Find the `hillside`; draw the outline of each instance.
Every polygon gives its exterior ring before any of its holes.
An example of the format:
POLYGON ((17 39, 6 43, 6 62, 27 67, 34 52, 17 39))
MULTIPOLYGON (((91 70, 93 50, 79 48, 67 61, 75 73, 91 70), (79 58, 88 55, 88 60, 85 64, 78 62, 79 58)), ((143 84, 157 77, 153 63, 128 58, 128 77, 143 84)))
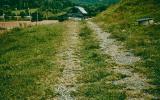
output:
POLYGON ((118 2, 120 1, 118 0, 69 0, 75 5, 76 5, 84 7, 87 12, 88 12, 88 16, 91 17, 92 17, 103 11, 107 9, 108 6, 109 8, 109 6, 118 2))
POLYGON ((101 4, 108 5, 114 3, 115 3, 120 0, 71 0, 73 3, 78 4, 93 4, 91 5, 96 4, 101 4))
POLYGON ((143 18, 146 17, 150 17, 154 19, 156 23, 160 22, 160 1, 158 0, 120 0, 122 1, 112 6, 108 9, 102 13, 97 16, 94 20, 94 21, 98 22, 101 27, 106 31, 111 33, 112 35, 111 37, 116 39, 124 43, 124 45, 136 55, 141 57, 143 61, 138 63, 135 65, 135 69, 140 72, 141 72, 149 78, 151 78, 150 83, 157 85, 157 87, 157 88, 152 88, 145 90, 146 92, 151 93, 155 95, 159 95, 160 93, 160 88, 158 88, 160 84, 160 65, 159 61, 160 57, 160 26, 159 24, 149 25, 150 26, 137 25, 135 24, 137 19, 143 18))

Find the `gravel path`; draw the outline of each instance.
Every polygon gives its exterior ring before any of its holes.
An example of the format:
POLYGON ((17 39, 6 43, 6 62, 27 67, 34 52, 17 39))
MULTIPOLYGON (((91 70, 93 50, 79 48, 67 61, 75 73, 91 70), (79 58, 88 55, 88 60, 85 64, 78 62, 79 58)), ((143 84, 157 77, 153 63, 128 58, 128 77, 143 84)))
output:
POLYGON ((99 25, 97 25, 92 22, 88 21, 88 26, 96 33, 99 40, 100 40, 101 48, 106 54, 111 56, 112 60, 114 61, 119 65, 109 69, 107 69, 115 73, 121 74, 126 76, 126 77, 119 80, 115 80, 111 82, 116 85, 120 85, 124 86, 123 91, 126 92, 127 96, 127 100, 146 100, 153 98, 152 96, 143 92, 143 89, 146 89, 151 87, 151 85, 147 83, 147 80, 145 76, 139 73, 136 73, 133 68, 129 67, 130 65, 134 66, 134 63, 142 59, 138 58, 140 57, 136 57, 131 53, 127 51, 125 51, 123 46, 119 45, 121 43, 118 43, 115 39, 111 39, 109 33, 102 31, 102 29, 97 26, 99 25))
POLYGON ((78 48, 79 39, 78 32, 78 22, 70 22, 68 28, 69 31, 66 34, 67 37, 63 45, 63 47, 61 53, 59 53, 59 57, 61 60, 59 62, 60 66, 62 66, 64 68, 62 74, 62 75, 59 79, 59 81, 57 85, 56 86, 56 91, 58 95, 59 96, 55 99, 58 100, 75 100, 75 97, 71 96, 72 92, 76 91, 76 78, 80 72, 81 71, 80 62, 78 58, 78 53, 77 53, 79 49, 78 48))

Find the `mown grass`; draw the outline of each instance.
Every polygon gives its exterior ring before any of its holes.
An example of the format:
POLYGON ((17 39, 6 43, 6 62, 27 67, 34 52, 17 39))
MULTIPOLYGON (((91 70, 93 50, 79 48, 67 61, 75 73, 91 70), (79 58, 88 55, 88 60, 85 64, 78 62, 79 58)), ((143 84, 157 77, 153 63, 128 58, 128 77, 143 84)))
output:
MULTIPOLYGON (((133 53, 138 56, 142 57, 143 61, 136 64, 136 66, 135 66, 137 70, 143 72, 151 78, 154 79, 150 82, 159 86, 160 84, 160 60, 159 62, 160 56, 160 25, 152 25, 146 26, 136 25, 135 23, 137 19, 145 17, 153 17, 156 23, 160 21, 160 11, 159 6, 160 8, 160 2, 157 0, 134 0, 130 1, 126 0, 122 0, 121 2, 115 5, 114 5, 101 14, 96 17, 95 21, 100 23, 100 24, 104 29, 105 30, 111 33, 112 33, 112 37, 115 38, 120 41, 123 41, 128 49, 132 50, 133 53)), ((157 96, 157 92, 156 94, 157 89, 155 89, 155 92, 153 91, 154 89, 148 90, 157 96)))
POLYGON ((56 57, 55 55, 63 39, 63 34, 65 30, 65 26, 62 24, 55 24, 57 25, 37 26, 38 27, 34 26, 32 28, 20 29, 17 28, 10 32, 3 34, 0 38, 0 99, 3 100, 18 100, 31 99, 36 100, 46 98, 49 96, 53 96, 55 91, 50 88, 50 84, 56 84, 55 83, 56 81, 56 77, 59 75, 60 71, 56 63, 56 57), (46 86, 44 85, 49 81, 47 80, 52 80, 51 83, 46 86), (53 76, 48 79, 48 75, 52 74, 51 75, 53 76))
POLYGON ((84 26, 81 30, 80 34, 82 44, 81 51, 81 65, 83 68, 83 70, 81 74, 78 78, 79 82, 79 84, 83 84, 78 88, 78 92, 75 95, 81 100, 121 100, 125 99, 125 94, 119 91, 121 88, 121 86, 116 86, 111 83, 106 83, 109 82, 109 78, 111 80, 113 77, 118 78, 117 76, 116 76, 111 72, 107 70, 107 66, 108 67, 114 66, 114 63, 112 63, 105 61, 108 59, 109 61, 110 57, 106 55, 105 55, 101 52, 98 40, 97 41, 95 34, 91 31, 93 30, 89 29, 83 22, 84 26))

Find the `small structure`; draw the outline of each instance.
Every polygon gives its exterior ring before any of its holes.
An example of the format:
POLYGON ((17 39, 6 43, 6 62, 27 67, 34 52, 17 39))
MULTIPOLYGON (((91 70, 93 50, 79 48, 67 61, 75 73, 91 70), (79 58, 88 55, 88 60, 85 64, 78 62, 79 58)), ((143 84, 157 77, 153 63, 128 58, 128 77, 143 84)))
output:
POLYGON ((138 19, 137 21, 138 25, 153 25, 154 23, 154 22, 153 18, 141 18, 143 19, 138 19))
POLYGON ((87 18, 87 14, 88 14, 86 10, 82 7, 78 6, 74 6, 76 7, 71 8, 69 12, 68 13, 68 17, 79 18, 83 19, 87 18))

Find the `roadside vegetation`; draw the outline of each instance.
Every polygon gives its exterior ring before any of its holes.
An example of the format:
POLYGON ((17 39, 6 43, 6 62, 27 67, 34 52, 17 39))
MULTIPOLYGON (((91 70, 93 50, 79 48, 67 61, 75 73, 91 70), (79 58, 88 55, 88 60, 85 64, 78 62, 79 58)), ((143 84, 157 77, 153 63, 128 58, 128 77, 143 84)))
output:
POLYGON ((122 0, 121 2, 116 4, 112 6, 101 14, 98 15, 94 20, 94 21, 98 22, 100 26, 102 26, 104 30, 111 33, 112 35, 111 37, 123 42, 128 49, 133 51, 132 52, 136 55, 142 57, 142 62, 138 62, 135 69, 138 71, 142 72, 150 78, 153 79, 149 82, 155 85, 157 85, 157 87, 149 89, 144 91, 151 93, 156 96, 159 96, 160 92, 160 87, 159 89, 160 81, 160 60, 159 62, 160 56, 160 24, 150 25, 149 26, 137 25, 135 23, 137 19, 143 18, 150 17, 154 19, 156 23, 160 22, 160 4, 159 0, 134 0, 130 1, 126 0, 122 0))
POLYGON ((63 33, 65 32, 65 28, 66 26, 62 23, 60 24, 41 26, 34 26, 29 28, 23 29, 16 28, 9 32, 2 35, 0 35, 0 99, 3 100, 8 100, 12 99, 19 100, 30 99, 34 99, 38 100, 54 96, 54 88, 53 88, 56 82, 57 77, 58 77, 61 71, 56 62, 56 53, 61 44, 63 40, 63 33))
POLYGON ((120 91, 121 87, 121 86, 116 85, 116 86, 111 83, 111 80, 119 79, 121 75, 117 75, 106 69, 109 67, 111 67, 115 65, 111 60, 109 56, 102 53, 100 49, 99 43, 94 33, 91 29, 87 27, 85 23, 83 23, 84 26, 83 26, 79 35, 81 38, 82 45, 81 46, 81 65, 83 68, 82 72, 78 78, 77 80, 79 80, 78 84, 80 84, 80 85, 77 91, 79 92, 75 93, 75 95, 81 100, 86 100, 90 99, 101 100, 105 99, 112 100, 123 100, 125 99, 125 95, 124 93, 120 91))

